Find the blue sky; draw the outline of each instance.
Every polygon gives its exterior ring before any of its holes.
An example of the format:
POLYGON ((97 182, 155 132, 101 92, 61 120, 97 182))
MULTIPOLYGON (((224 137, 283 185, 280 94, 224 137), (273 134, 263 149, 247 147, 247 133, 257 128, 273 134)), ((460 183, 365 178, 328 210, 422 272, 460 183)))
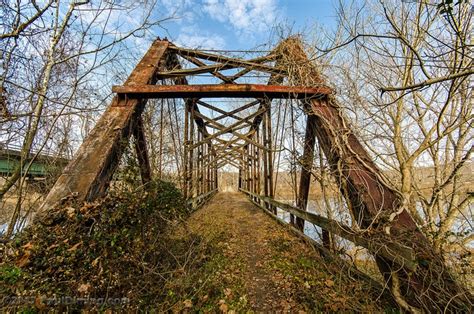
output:
POLYGON ((335 21, 335 0, 329 0, 202 0, 198 1, 188 0, 160 0, 163 16, 175 15, 173 19, 162 24, 167 29, 159 31, 161 37, 165 36, 181 46, 209 49, 249 49, 254 48, 263 43, 268 43, 270 39, 274 37, 277 32, 274 25, 289 25, 294 32, 308 31, 317 23, 332 27, 335 21))

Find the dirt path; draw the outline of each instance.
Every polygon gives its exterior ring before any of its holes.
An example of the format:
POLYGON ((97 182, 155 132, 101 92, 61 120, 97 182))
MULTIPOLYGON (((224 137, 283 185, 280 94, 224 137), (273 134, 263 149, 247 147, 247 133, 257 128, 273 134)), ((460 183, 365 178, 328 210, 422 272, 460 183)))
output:
POLYGON ((373 311, 380 310, 379 306, 373 301, 360 283, 355 282, 338 273, 337 265, 325 265, 315 251, 256 207, 241 193, 219 193, 205 206, 196 212, 188 219, 187 226, 188 230, 214 245, 210 258, 202 267, 202 273, 197 281, 202 284, 195 288, 196 292, 183 301, 186 308, 194 310, 214 311, 218 308, 222 311, 289 312, 303 312, 319 310, 328 311, 352 310, 373 311))

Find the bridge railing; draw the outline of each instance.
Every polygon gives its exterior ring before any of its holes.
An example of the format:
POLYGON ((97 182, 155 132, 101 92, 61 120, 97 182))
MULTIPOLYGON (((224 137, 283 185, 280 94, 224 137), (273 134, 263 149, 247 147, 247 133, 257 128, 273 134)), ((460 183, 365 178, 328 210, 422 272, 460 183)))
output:
POLYGON ((208 192, 195 197, 194 198, 190 198, 187 200, 188 204, 189 205, 194 209, 196 209, 200 207, 206 203, 209 199, 217 193, 218 189, 217 188, 208 192))
POLYGON ((278 218, 274 211, 268 209, 270 205, 292 214, 297 217, 320 227, 330 232, 367 249, 371 252, 382 256, 413 271, 416 269, 415 255, 412 249, 392 240, 387 237, 374 237, 374 235, 369 236, 360 231, 356 231, 349 227, 339 222, 314 213, 304 211, 291 205, 274 200, 273 198, 262 196, 240 188, 239 190, 249 196, 252 202, 274 218, 278 218))
MULTIPOLYGON (((30 152, 30 156, 34 156, 38 154, 41 157, 45 157, 63 159, 70 159, 64 154, 60 154, 52 150, 42 148, 44 149, 31 149, 30 152)), ((19 154, 20 154, 23 148, 22 146, 18 144, 6 143, 0 143, 0 152, 5 153, 11 153, 12 155, 19 154)))
MULTIPOLYGON (((52 151, 46 150, 34 150, 29 153, 29 158, 36 157, 34 161, 25 163, 23 167, 29 176, 34 177, 44 177, 50 174, 61 170, 70 160, 52 151)), ((0 176, 10 176, 19 166, 22 154, 21 152, 22 148, 20 145, 0 143, 0 176)))

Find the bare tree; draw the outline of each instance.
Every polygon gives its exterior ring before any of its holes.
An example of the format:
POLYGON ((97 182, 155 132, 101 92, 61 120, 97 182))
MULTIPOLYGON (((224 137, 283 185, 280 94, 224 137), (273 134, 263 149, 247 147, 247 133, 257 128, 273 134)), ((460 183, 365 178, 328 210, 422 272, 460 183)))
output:
MULTIPOLYGON (((424 1, 411 2, 387 1, 372 2, 366 1, 339 6, 339 29, 333 34, 329 48, 317 45, 320 61, 324 63, 324 57, 330 58, 334 65, 326 73, 337 86, 338 96, 346 108, 371 152, 385 172, 391 179, 391 184, 400 194, 418 224, 432 240, 437 250, 452 258, 464 256, 473 240, 472 211, 472 180, 469 174, 472 170, 473 132, 472 72, 473 67, 472 40, 472 7, 467 1, 431 3, 424 1)), ((417 311, 402 299, 400 304, 406 304, 406 310, 417 311)))
MULTIPOLYGON (((155 11, 156 1, 149 1, 142 3, 131 2, 119 3, 104 1, 94 2, 88 1, 50 1, 40 6, 34 1, 28 3, 8 1, 2 1, 2 33, 0 40, 3 61, 0 79, 0 90, 2 94, 2 120, 0 134, 3 143, 21 145, 21 160, 0 189, 0 199, 16 186, 21 190, 27 177, 28 169, 45 148, 57 152, 73 152, 81 141, 83 135, 71 126, 86 120, 86 125, 95 120, 97 113, 103 109, 106 101, 110 94, 106 88, 112 83, 123 78, 129 67, 130 59, 121 60, 134 49, 144 49, 137 45, 145 42, 154 37, 151 30, 161 22, 155 11), (127 24, 120 21, 132 13, 137 18, 127 24)), ((21 196, 9 224, 7 236, 11 235, 20 213, 21 196)))

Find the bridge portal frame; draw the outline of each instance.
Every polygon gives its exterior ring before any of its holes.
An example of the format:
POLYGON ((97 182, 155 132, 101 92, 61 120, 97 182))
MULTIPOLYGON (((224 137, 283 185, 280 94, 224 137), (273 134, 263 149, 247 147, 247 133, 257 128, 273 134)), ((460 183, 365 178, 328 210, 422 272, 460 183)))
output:
POLYGON ((349 228, 349 234, 357 235, 375 257, 377 264, 397 302, 406 310, 421 308, 427 312, 445 309, 439 305, 460 307, 465 300, 465 295, 444 266, 442 257, 434 250, 405 207, 401 197, 390 186, 354 133, 330 89, 325 86, 318 70, 308 58, 299 39, 291 37, 281 42, 268 56, 245 60, 177 47, 166 40, 156 40, 131 74, 123 86, 113 88, 117 95, 57 181, 42 206, 43 211, 55 206, 64 197, 74 192, 79 200, 91 201, 104 195, 130 137, 134 136, 143 183, 152 179, 140 115, 149 97, 185 98, 185 154, 183 192, 195 208, 210 197, 217 189, 217 168, 228 163, 239 167, 239 188, 248 194, 253 201, 276 215, 277 204, 281 208, 287 207, 274 201, 273 158, 274 148, 271 139, 271 100, 276 97, 300 99, 307 117, 297 208, 286 208, 297 217, 293 225, 303 231, 305 219, 318 224, 327 232, 338 230, 337 223, 329 225, 317 217, 305 214, 308 198, 316 138, 330 165, 331 171, 359 228, 371 231, 369 237, 349 228), (213 108, 200 97, 257 97, 256 101, 230 112, 221 111, 221 117, 235 117, 236 111, 258 105, 258 109, 251 119, 239 117, 231 127, 219 123, 217 118, 211 119, 200 113, 198 104, 213 108), (267 86, 236 84, 236 80, 255 70, 271 74, 267 86), (222 85, 206 86, 189 85, 186 76, 207 73, 223 81, 222 85), (400 260, 401 251, 389 255, 370 246, 370 241, 377 241, 393 252, 399 244, 407 254, 400 260), (208 128, 216 129, 219 134, 232 133, 233 139, 225 140, 209 132, 208 128), (197 67, 189 69, 182 68, 178 56, 197 67), (232 76, 225 75, 219 71, 242 68, 232 76), (171 79, 174 85, 155 85, 158 80, 171 79), (239 131, 249 125, 249 131, 243 135, 239 131), (427 281, 428 276, 438 274, 438 278, 427 281), (285 79, 289 86, 282 86, 285 79))

